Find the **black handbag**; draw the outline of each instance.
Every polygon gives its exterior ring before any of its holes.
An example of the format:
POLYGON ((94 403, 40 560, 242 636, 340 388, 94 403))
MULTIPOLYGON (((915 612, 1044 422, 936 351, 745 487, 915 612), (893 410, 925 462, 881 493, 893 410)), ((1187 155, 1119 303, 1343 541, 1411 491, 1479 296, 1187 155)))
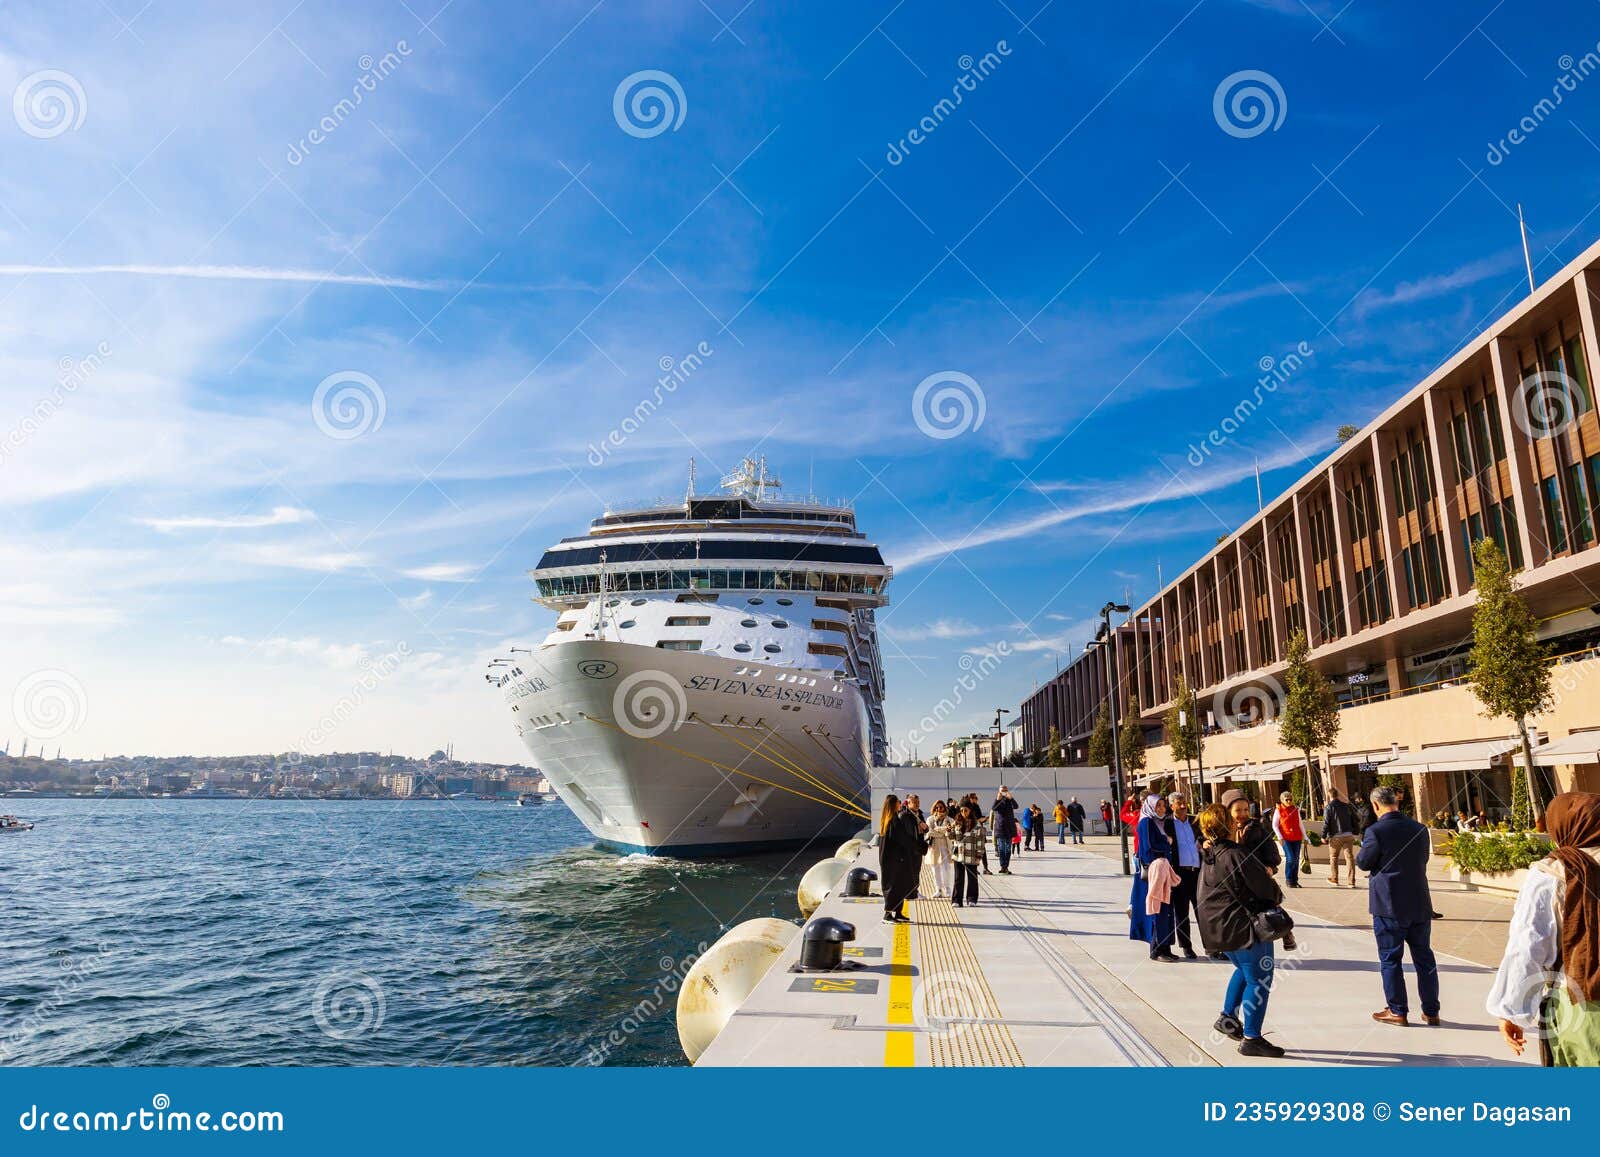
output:
POLYGON ((1281 939, 1293 930, 1294 922, 1291 916, 1279 905, 1254 914, 1251 924, 1254 943, 1265 943, 1281 939))

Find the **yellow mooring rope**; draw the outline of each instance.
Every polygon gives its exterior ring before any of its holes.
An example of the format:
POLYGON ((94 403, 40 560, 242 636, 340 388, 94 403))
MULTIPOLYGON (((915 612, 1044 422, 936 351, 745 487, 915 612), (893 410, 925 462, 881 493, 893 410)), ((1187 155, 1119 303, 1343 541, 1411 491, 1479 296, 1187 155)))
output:
MULTIPOLYGON (((695 754, 661 740, 643 736, 631 737, 661 746, 683 756, 718 768, 724 771, 833 808, 865 820, 871 819, 867 811, 855 805, 845 806, 809 794, 755 775, 741 768, 731 766, 695 754)), ((584 713, 583 718, 625 734, 631 734, 613 722, 584 713)))

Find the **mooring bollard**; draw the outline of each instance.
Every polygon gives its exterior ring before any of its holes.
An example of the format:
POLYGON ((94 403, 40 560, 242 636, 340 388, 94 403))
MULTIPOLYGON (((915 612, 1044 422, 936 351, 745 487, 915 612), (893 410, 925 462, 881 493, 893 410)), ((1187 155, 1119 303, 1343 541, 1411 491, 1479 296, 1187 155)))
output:
POLYGON ((799 965, 800 972, 838 971, 843 966, 843 945, 856 939, 855 925, 830 917, 820 917, 809 922, 802 931, 802 944, 799 965))
POLYGON ((847 898, 867 897, 871 895, 871 885, 878 877, 876 872, 863 867, 857 867, 852 869, 846 874, 841 895, 847 898))

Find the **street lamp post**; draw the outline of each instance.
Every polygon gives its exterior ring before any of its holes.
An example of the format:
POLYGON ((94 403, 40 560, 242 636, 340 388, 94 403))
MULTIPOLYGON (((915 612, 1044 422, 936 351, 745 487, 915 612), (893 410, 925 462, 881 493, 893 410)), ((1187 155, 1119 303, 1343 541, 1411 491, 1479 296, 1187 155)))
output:
POLYGON ((1126 605, 1109 602, 1101 610, 1103 622, 1100 641, 1106 652, 1107 681, 1109 696, 1109 718, 1111 734, 1114 782, 1113 787, 1120 833, 1122 867, 1125 876, 1131 875, 1131 861, 1127 825, 1121 819, 1126 793, 1124 787, 1120 753, 1119 712, 1116 663, 1111 631, 1110 617, 1113 612, 1126 614, 1131 609, 1126 605))

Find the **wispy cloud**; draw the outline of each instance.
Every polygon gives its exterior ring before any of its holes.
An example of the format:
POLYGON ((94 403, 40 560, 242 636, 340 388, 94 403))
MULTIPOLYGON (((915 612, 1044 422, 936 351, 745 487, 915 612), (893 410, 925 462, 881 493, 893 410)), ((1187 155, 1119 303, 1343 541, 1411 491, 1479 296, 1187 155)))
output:
POLYGON ((461 289, 461 283, 443 280, 429 280, 392 276, 347 274, 303 269, 229 265, 101 264, 75 265, 29 264, 0 264, 0 275, 19 276, 69 276, 73 277, 115 275, 217 280, 328 284, 409 289, 439 292, 461 289))
POLYGON ((898 642, 909 642, 933 639, 951 639, 966 638, 985 633, 986 629, 959 619, 940 619, 927 624, 902 626, 889 622, 884 624, 884 630, 898 642))
MULTIPOLYGON (((1025 518, 979 526, 957 538, 926 540, 902 551, 886 551, 897 570, 901 572, 964 550, 1023 538, 1092 516, 1181 500, 1223 489, 1254 476, 1255 461, 1211 462, 1204 468, 1179 474, 1170 471, 1141 480, 1107 481, 1095 499, 1061 505, 1025 518)), ((1263 473, 1305 461, 1304 453, 1291 446, 1275 455, 1260 459, 1259 466, 1263 473)))
POLYGON ((327 573, 334 573, 372 565, 370 557, 360 552, 341 550, 330 550, 318 545, 288 543, 284 544, 263 544, 235 548, 233 555, 239 560, 268 566, 327 573))
POLYGON ((219 517, 199 516, 188 516, 161 518, 139 518, 137 522, 165 533, 188 530, 242 530, 309 522, 314 516, 311 510, 287 506, 278 506, 266 515, 236 515, 219 517))
POLYGON ((1448 272, 1398 284, 1390 291, 1366 290, 1357 297, 1352 312, 1355 317, 1364 318, 1377 310, 1393 306, 1407 305, 1436 298, 1504 273, 1519 263, 1515 253, 1484 258, 1466 263, 1448 272))
POLYGON ((435 564, 411 569, 404 569, 400 573, 406 577, 420 581, 439 582, 455 582, 464 583, 473 581, 478 573, 479 568, 466 564, 435 564))
POLYGON ((425 590, 414 596, 400 598, 398 601, 403 608, 412 611, 418 610, 430 603, 433 597, 432 589, 425 590))

